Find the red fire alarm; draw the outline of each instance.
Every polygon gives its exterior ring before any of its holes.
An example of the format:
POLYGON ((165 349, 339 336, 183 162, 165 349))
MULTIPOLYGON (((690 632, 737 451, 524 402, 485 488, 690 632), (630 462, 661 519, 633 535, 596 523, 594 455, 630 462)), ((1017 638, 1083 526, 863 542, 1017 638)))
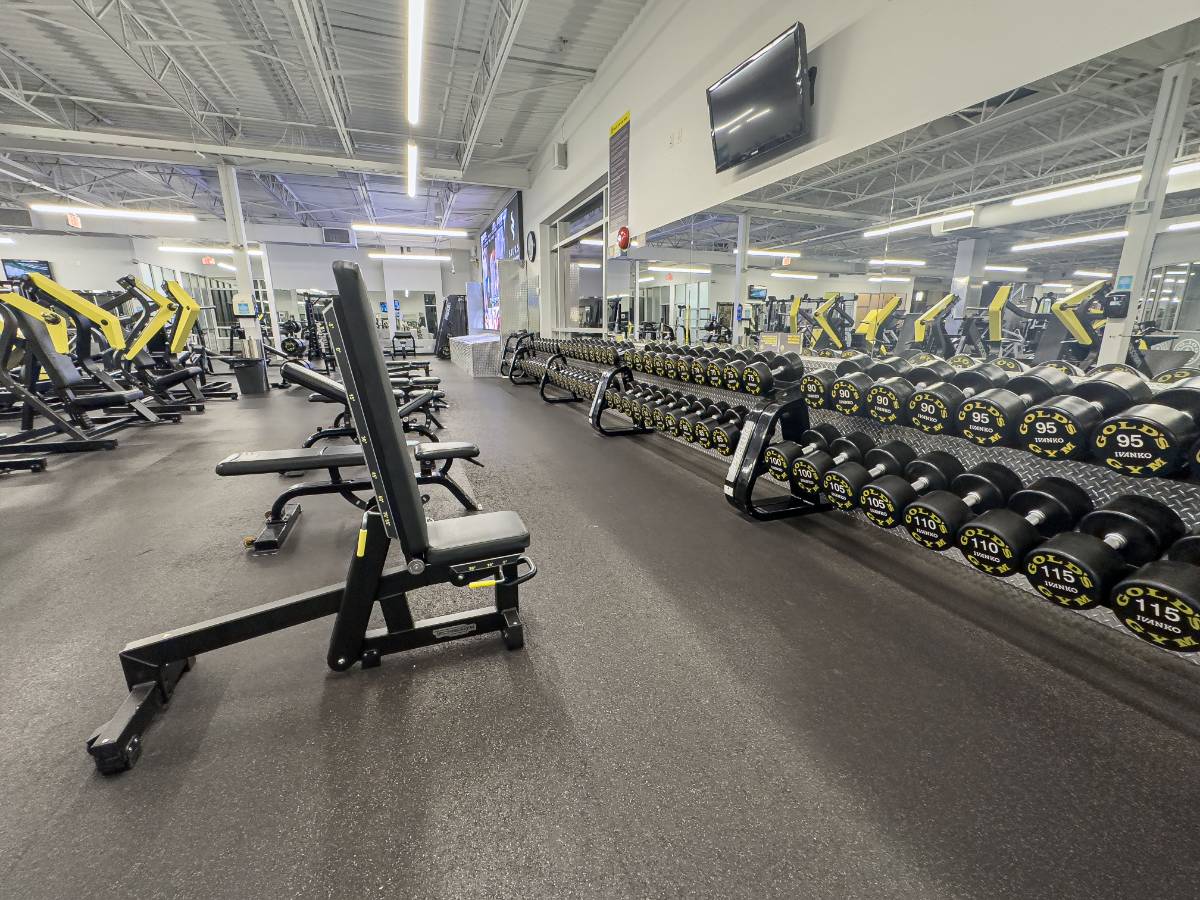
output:
POLYGON ((621 226, 617 232, 617 243, 620 250, 625 251, 629 249, 631 238, 630 230, 625 226, 621 226))
POLYGON ((214 265, 216 261, 214 257, 206 256, 202 257, 201 261, 203 265, 214 265))

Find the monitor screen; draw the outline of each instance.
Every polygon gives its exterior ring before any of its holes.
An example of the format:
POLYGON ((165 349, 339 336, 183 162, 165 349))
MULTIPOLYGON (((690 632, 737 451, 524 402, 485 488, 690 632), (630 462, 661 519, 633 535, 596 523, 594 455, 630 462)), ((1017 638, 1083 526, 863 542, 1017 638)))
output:
POLYGON ((808 68, 804 28, 798 22, 707 90, 712 140, 717 171, 721 172, 745 162, 760 154, 808 139, 811 135, 811 80, 808 68))
POLYGON ((762 287, 750 286, 748 297, 751 300, 766 300, 768 295, 767 287, 762 287))
POLYGON ((46 260, 18 259, 3 259, 3 266, 6 278, 15 279, 27 274, 34 273, 41 274, 49 278, 53 277, 50 263, 46 260))
POLYGON ((512 199, 483 231, 480 238, 480 259, 482 275, 484 304, 483 327, 487 330, 500 330, 500 293, 499 260, 521 260, 523 255, 522 228, 522 195, 518 191, 512 199))

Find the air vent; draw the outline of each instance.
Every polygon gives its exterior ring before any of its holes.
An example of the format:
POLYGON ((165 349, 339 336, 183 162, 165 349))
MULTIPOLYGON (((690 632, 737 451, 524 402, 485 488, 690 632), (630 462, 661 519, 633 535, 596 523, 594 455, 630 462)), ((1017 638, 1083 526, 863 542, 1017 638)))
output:
POLYGON ((30 212, 26 209, 18 208, 13 209, 0 209, 0 227, 10 228, 13 227, 31 227, 32 225, 30 212))
POLYGON ((355 236, 353 231, 346 228, 326 227, 322 229, 322 242, 327 245, 350 246, 356 246, 355 236))
POLYGON ((554 156, 553 169, 558 170, 566 170, 568 167, 568 146, 567 142, 556 142, 554 145, 554 156))

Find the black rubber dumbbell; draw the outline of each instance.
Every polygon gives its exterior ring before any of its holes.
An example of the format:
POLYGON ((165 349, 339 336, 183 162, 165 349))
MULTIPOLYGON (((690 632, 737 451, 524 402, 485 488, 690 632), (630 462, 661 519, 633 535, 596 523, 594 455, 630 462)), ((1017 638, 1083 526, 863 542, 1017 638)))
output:
POLYGON ((709 406, 704 415, 697 420, 694 427, 695 442, 701 447, 707 449, 714 449, 714 444, 713 430, 719 426, 732 424, 744 419, 745 407, 734 407, 722 400, 709 406))
POLYGON ((741 390, 753 396, 765 396, 771 394, 777 382, 796 382, 804 373, 803 361, 798 354, 790 352, 773 356, 768 359, 755 359, 748 364, 742 374, 741 390))
POLYGON ((955 374, 955 370, 945 361, 937 360, 924 365, 912 367, 906 375, 888 377, 877 380, 867 391, 863 403, 865 414, 870 418, 883 424, 908 424, 908 404, 917 388, 949 379, 955 374))
POLYGON ((867 451, 861 461, 849 460, 834 467, 825 474, 822 485, 828 502, 837 509, 850 510, 858 505, 860 493, 871 481, 886 475, 900 475, 916 458, 917 454, 910 445, 901 441, 891 441, 867 451))
POLYGON ((915 391, 908 404, 908 420, 910 425, 929 434, 949 434, 956 422, 955 417, 963 402, 976 394, 1006 384, 1011 374, 992 363, 982 363, 971 368, 958 371, 948 380, 924 386, 915 391))
POLYGON ((618 399, 617 409, 628 416, 633 417, 635 410, 639 408, 641 400, 653 393, 653 389, 645 386, 639 386, 631 390, 623 392, 618 399))
POLYGON ((667 393, 660 389, 655 389, 641 399, 636 408, 635 420, 648 428, 653 427, 653 414, 655 406, 667 397, 667 393))
POLYGON ((851 352, 850 354, 843 357, 834 368, 835 373, 839 376, 851 373, 857 371, 866 371, 872 363, 871 357, 866 354, 858 352, 851 352))
POLYGON ((838 429, 830 424, 818 424, 802 433, 797 441, 781 441, 771 445, 763 453, 763 464, 772 480, 782 483, 789 483, 791 466, 795 460, 816 451, 825 449, 841 435, 838 429))
POLYGON ((1190 449, 1200 436, 1200 377, 1193 377, 1177 383, 1156 395, 1152 402, 1135 405, 1105 420, 1093 433, 1092 450, 1095 458, 1117 472, 1134 477, 1170 476, 1187 464, 1190 449))
POLYGON ((840 414, 850 416, 866 415, 865 402, 866 395, 876 381, 868 372, 856 371, 838 377, 828 390, 827 406, 840 414))
POLYGON ((740 391, 742 383, 742 375, 747 365, 753 360, 760 357, 769 359, 775 355, 772 351, 765 351, 758 353, 743 349, 732 353, 723 365, 722 374, 722 387, 727 390, 740 391))
POLYGON ((932 491, 913 501, 905 508, 902 519, 905 529, 916 542, 932 550, 943 552, 956 546, 958 532, 971 519, 986 511, 1006 504, 1009 498, 1023 486, 1019 476, 1006 466, 992 462, 981 462, 956 477, 951 483, 951 489, 932 491))
POLYGON ((856 431, 844 435, 830 442, 828 448, 810 453, 795 460, 790 469, 790 483, 793 495, 805 497, 817 497, 822 489, 825 475, 832 469, 848 461, 861 461, 867 452, 876 446, 874 439, 864 432, 856 431))
POLYGON ((827 368, 807 371, 800 379, 800 390, 809 409, 825 409, 830 408, 830 393, 833 385, 840 377, 834 368, 827 368))
POLYGON ((1149 562, 1115 585, 1109 604, 1123 625, 1138 637, 1159 647, 1177 652, 1192 653, 1200 651, 1200 536, 1194 533, 1174 542, 1165 559, 1149 562))
POLYGON ((1012 495, 1006 507, 986 511, 960 529, 957 538, 959 547, 968 563, 986 574, 1003 578, 1022 572, 1023 563, 1028 553, 1048 538, 1074 527, 1077 522, 1093 510, 1093 502, 1086 491, 1068 479, 1052 476, 1040 478, 1012 495))
POLYGON ((1027 554, 1022 568, 1031 585, 1047 599, 1072 609, 1089 609, 1108 602, 1114 587, 1131 569, 1157 559, 1174 543, 1185 535, 1186 527, 1178 515, 1166 504, 1146 496, 1129 494, 1118 496, 1081 519, 1077 530, 1056 535, 1027 554))
POLYGON ((704 379, 703 383, 713 388, 722 388, 724 383, 724 366, 733 356, 735 352, 727 348, 717 351, 706 361, 704 379))
POLYGON ((665 400, 653 406, 652 415, 652 423, 654 428, 659 431, 667 431, 665 418, 668 411, 674 413, 681 409, 687 409, 696 398, 675 393, 669 393, 665 400))
POLYGON ((900 524, 904 509, 920 496, 931 491, 946 489, 956 477, 965 471, 958 458, 944 451, 930 451, 918 457, 906 466, 902 477, 895 475, 885 475, 871 482, 860 490, 858 504, 870 522, 882 528, 893 528, 900 524))
POLYGON ((867 367, 866 372, 874 380, 908 375, 914 367, 912 363, 902 357, 893 355, 881 358, 873 362, 867 367))
POLYGON ((1073 388, 1073 379, 1055 366, 1039 366, 1012 377, 1003 387, 985 390, 967 399, 961 404, 957 413, 959 435, 980 446, 1013 446, 1016 442, 1021 421, 1027 408, 1073 388))
POLYGON ((685 415, 702 413, 707 406, 703 401, 692 395, 684 395, 688 402, 681 406, 664 408, 663 417, 662 432, 678 437, 680 431, 680 419, 685 415))
POLYGON ((1136 372, 1114 370, 1098 373, 1079 382, 1067 393, 1059 394, 1029 409, 1019 422, 1017 445, 1031 453, 1050 459, 1080 459, 1089 452, 1093 431, 1104 419, 1151 399, 1152 390, 1147 380, 1136 372))
POLYGON ((739 443, 747 414, 747 407, 738 405, 731 408, 729 413, 709 428, 709 441, 708 448, 714 450, 722 456, 731 456, 739 443))
POLYGON ((691 383, 698 385, 707 385, 706 373, 708 363, 716 351, 710 347, 698 347, 692 349, 690 357, 691 361, 690 369, 691 383))

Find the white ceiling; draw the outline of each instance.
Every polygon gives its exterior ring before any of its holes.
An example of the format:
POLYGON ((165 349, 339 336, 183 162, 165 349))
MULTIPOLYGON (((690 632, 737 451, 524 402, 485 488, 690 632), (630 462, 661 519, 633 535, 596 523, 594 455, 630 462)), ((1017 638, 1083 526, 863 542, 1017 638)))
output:
POLYGON ((0 48, 0 205, 16 206, 65 194, 82 201, 187 209, 203 216, 223 216, 214 166, 221 157, 237 163, 247 220, 262 223, 342 224, 367 218, 478 229, 510 189, 526 183, 531 158, 549 140, 554 125, 645 5, 641 0, 427 0, 421 121, 410 128, 405 114, 407 0, 8 0, 0 48), (404 149, 410 139, 421 147, 423 179, 416 199, 407 198, 402 180, 404 149))

